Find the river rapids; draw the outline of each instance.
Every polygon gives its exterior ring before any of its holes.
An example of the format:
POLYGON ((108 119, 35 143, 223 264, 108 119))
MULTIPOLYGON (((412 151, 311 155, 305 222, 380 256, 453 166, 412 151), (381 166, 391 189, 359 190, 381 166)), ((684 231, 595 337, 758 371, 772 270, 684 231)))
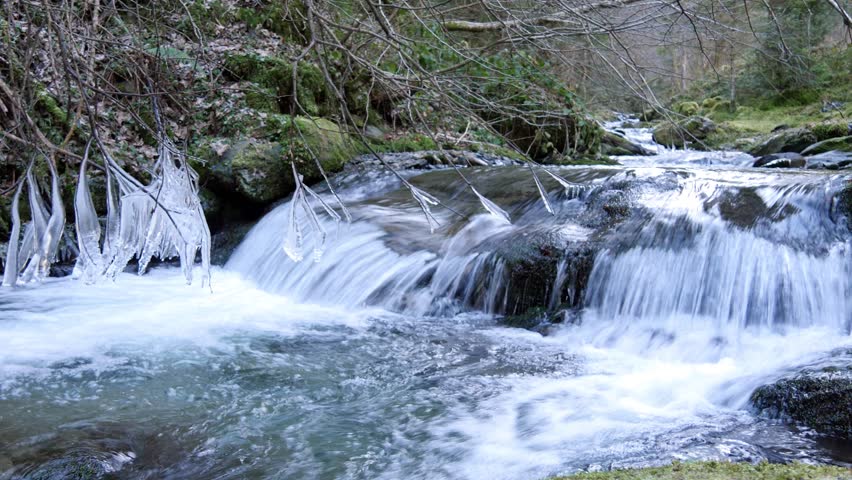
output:
POLYGON ((852 449, 805 429, 760 416, 748 404, 752 390, 803 367, 831 362, 837 349, 852 348, 852 234, 834 199, 850 176, 836 172, 752 169, 748 155, 668 150, 650 143, 648 131, 627 129, 628 136, 657 151, 656 157, 622 157, 618 167, 549 167, 570 182, 569 189, 542 175, 554 215, 546 212, 527 169, 516 166, 472 168, 465 173, 479 191, 510 213, 511 224, 487 213, 452 170, 405 172, 411 182, 457 210, 434 209, 441 226, 432 235, 416 204, 392 175, 376 170, 345 171, 335 181, 355 220, 350 224, 328 222, 329 241, 319 261, 292 262, 282 250, 290 204, 280 205, 257 224, 224 267, 213 269, 213 291, 185 286, 180 270, 162 266, 140 277, 124 273, 113 283, 90 286, 66 278, 50 279, 40 287, 0 291, 0 479, 118 478, 123 479, 538 479, 569 472, 654 465, 688 459, 851 462, 852 449), (506 326, 519 317, 536 319, 531 330, 506 326))

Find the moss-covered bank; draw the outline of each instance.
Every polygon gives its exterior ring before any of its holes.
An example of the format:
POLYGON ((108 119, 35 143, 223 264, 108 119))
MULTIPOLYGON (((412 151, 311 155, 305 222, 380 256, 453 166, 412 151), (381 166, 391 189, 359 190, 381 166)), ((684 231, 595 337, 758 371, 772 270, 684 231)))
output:
POLYGON ((710 461, 708 462, 674 463, 669 466, 638 469, 617 470, 606 472, 582 473, 552 480, 742 480, 827 480, 852 479, 852 469, 826 465, 809 465, 797 463, 783 465, 764 463, 754 465, 746 463, 734 463, 710 461))

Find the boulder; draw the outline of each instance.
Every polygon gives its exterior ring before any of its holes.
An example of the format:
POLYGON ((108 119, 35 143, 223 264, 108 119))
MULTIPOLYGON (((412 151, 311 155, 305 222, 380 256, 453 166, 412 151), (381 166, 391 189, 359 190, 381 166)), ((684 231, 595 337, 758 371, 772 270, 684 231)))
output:
POLYGON ((623 155, 653 155, 653 153, 641 146, 630 141, 623 136, 616 133, 606 131, 603 135, 601 141, 601 154, 612 156, 623 155))
POLYGON ((852 135, 847 136, 832 138, 819 142, 813 144, 809 146, 802 151, 802 155, 815 155, 834 151, 841 152, 852 152, 852 135))
POLYGON ((698 149, 703 149, 701 142, 707 138, 709 134, 716 130, 716 125, 711 120, 697 115, 675 123, 668 122, 656 127, 653 132, 653 137, 654 141, 662 145, 673 147, 682 148, 688 145, 698 149))
POLYGON ((848 367, 827 367, 817 370, 805 370, 792 377, 783 379, 771 384, 763 386, 754 391, 751 397, 752 405, 763 413, 773 417, 786 419, 803 424, 823 434, 844 439, 852 439, 852 368, 848 367))
POLYGON ((681 102, 674 106, 674 111, 682 115, 688 116, 692 116, 697 114, 701 107, 697 102, 691 101, 684 101, 686 102, 681 102))
POLYGON ((780 153, 776 154, 766 155, 756 159, 752 167, 777 168, 804 168, 807 164, 807 160, 801 155, 797 153, 780 153))
POLYGON ((662 117, 659 111, 653 108, 649 108, 642 111, 640 115, 639 114, 639 119, 644 122, 649 122, 653 121, 658 120, 662 117))
POLYGON ((800 153, 812 144, 817 142, 817 136, 807 128, 795 128, 778 131, 751 148, 747 153, 756 157, 779 153, 791 152, 800 153))
POLYGON ((330 173, 341 170, 346 162, 355 156, 354 148, 347 136, 337 124, 323 118, 294 117, 275 115, 275 127, 281 133, 271 136, 279 141, 253 138, 245 138, 234 141, 227 139, 213 139, 200 148, 208 162, 198 166, 204 184, 214 195, 234 201, 244 200, 257 205, 268 205, 292 192, 295 185, 291 165, 291 160, 307 183, 312 183, 323 179, 317 164, 317 159, 325 172, 330 173))

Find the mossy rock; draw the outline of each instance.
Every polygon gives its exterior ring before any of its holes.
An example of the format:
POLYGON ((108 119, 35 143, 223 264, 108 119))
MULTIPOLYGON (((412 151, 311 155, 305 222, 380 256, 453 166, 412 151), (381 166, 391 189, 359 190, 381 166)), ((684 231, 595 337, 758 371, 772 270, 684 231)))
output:
POLYGON ((731 102, 719 96, 707 98, 701 102, 701 110, 707 113, 711 113, 722 109, 726 110, 730 110, 731 102))
POLYGON ((819 142, 830 139, 840 137, 844 137, 852 134, 852 123, 842 122, 832 122, 830 123, 822 123, 814 125, 810 128, 819 142))
POLYGON ((633 469, 623 469, 604 472, 580 473, 551 480, 744 480, 831 480, 852 479, 852 470, 842 467, 826 465, 815 465, 796 463, 787 464, 765 463, 754 464, 708 461, 687 463, 675 462, 668 466, 633 469))
POLYGON ((703 149, 703 140, 707 139, 710 134, 716 131, 716 127, 715 123, 704 117, 695 116, 675 123, 670 122, 660 125, 654 129, 653 134, 654 141, 662 145, 673 147, 682 148, 689 145, 697 149, 703 149))
POLYGON ((674 111, 677 113, 686 116, 692 116, 697 115, 701 108, 697 102, 689 101, 681 102, 674 106, 674 111))
POLYGON ((817 137, 813 132, 806 128, 793 128, 779 131, 769 136, 749 150, 748 153, 754 156, 762 156, 777 153, 784 153, 788 152, 801 153, 809 146, 817 142, 817 137))
POLYGON ((263 87, 259 87, 247 89, 245 92, 246 105, 255 111, 269 113, 280 113, 280 107, 278 101, 278 95, 276 91, 270 88, 263 87))
POLYGON ((639 119, 643 122, 652 122, 658 120, 662 118, 662 116, 659 111, 653 108, 649 108, 642 111, 640 115, 639 114, 639 119))
POLYGON ((852 135, 848 136, 827 139, 811 145, 802 151, 802 155, 815 155, 833 151, 848 152, 852 152, 852 135))
MULTIPOLYGON (((267 57, 250 54, 235 54, 226 57, 224 67, 226 75, 233 80, 255 83, 259 88, 248 91, 246 100, 250 107, 263 111, 290 112, 295 100, 293 96, 293 65, 290 60, 277 57, 267 57), (277 105, 277 109, 270 109, 270 102, 277 105)), ((311 62, 303 61, 296 65, 298 107, 309 115, 329 114, 331 110, 324 77, 320 68, 311 62)))
POLYGON ((339 171, 357 153, 348 136, 337 124, 326 119, 305 117, 293 117, 278 114, 269 116, 264 139, 251 138, 232 141, 225 139, 209 139, 196 149, 208 162, 198 166, 203 181, 216 195, 228 197, 234 194, 256 204, 268 204, 289 194, 296 187, 292 172, 291 161, 308 184, 323 179, 317 161, 327 173, 339 171))
POLYGON ((230 167, 237 192, 254 202, 261 203, 269 203, 288 194, 288 185, 293 183, 292 175, 284 158, 284 148, 279 143, 260 141, 253 139, 239 141, 230 148, 226 157, 226 162, 230 167))

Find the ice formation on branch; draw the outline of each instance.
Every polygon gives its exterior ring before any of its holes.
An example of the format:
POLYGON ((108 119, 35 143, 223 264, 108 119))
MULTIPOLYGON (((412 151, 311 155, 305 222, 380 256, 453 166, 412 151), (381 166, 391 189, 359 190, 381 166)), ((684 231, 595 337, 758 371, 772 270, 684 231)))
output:
MULTIPOLYGON (((135 257, 138 262, 138 273, 143 274, 153 257, 164 259, 178 257, 188 284, 192 282, 193 265, 200 248, 203 277, 202 286, 209 285, 211 236, 198 195, 198 175, 188 164, 185 156, 167 136, 160 132, 158 158, 153 168, 151 182, 145 186, 122 169, 102 143, 94 136, 104 160, 103 169, 106 174, 107 214, 103 227, 97 215, 88 184, 90 143, 81 162, 74 202, 77 240, 79 251, 73 275, 91 284, 105 277, 112 279, 135 257)), ((12 204, 12 231, 8 247, 3 286, 44 280, 56 256, 65 221, 65 214, 61 198, 57 172, 52 160, 48 159, 51 172, 51 195, 50 210, 46 207, 30 164, 25 179, 18 185, 12 204), (20 231, 19 199, 26 184, 31 220, 27 224, 19 247, 20 231)))
POLYGON ((298 212, 300 208, 308 220, 308 225, 316 237, 313 252, 315 261, 319 261, 324 251, 327 234, 309 201, 309 197, 314 199, 331 218, 338 224, 341 220, 340 215, 318 194, 304 184, 302 175, 298 174, 295 166, 291 161, 291 165, 296 187, 291 201, 288 219, 288 228, 283 247, 285 254, 295 262, 299 262, 304 258, 302 253, 304 237, 298 218, 298 212))
MULTIPOLYGON (((101 277, 114 278, 134 257, 138 260, 137 272, 143 275, 152 258, 179 258, 183 272, 188 284, 192 282, 192 271, 196 256, 200 248, 203 277, 202 286, 210 283, 210 233, 199 198, 197 173, 189 166, 184 155, 169 138, 161 134, 157 161, 154 167, 150 183, 144 185, 125 172, 102 146, 107 174, 107 213, 106 230, 100 255, 83 255, 83 251, 96 251, 97 242, 91 242, 97 231, 92 227, 78 233, 81 253, 75 273, 91 282, 101 277), (116 186, 120 195, 116 206, 113 190, 116 186)), ((94 209, 89 210, 90 195, 85 185, 85 164, 81 168, 78 198, 75 207, 83 218, 94 216, 94 209)))
POLYGON ((50 210, 46 206, 33 172, 33 161, 29 166, 25 177, 18 186, 12 204, 12 231, 8 246, 3 285, 12 287, 18 283, 39 282, 48 276, 51 265, 56 257, 65 222, 65 213, 61 198, 58 175, 53 159, 47 158, 51 176, 51 195, 50 210), (20 223, 19 202, 23 189, 26 184, 30 209, 30 220, 25 227, 23 237, 20 240, 20 223))

